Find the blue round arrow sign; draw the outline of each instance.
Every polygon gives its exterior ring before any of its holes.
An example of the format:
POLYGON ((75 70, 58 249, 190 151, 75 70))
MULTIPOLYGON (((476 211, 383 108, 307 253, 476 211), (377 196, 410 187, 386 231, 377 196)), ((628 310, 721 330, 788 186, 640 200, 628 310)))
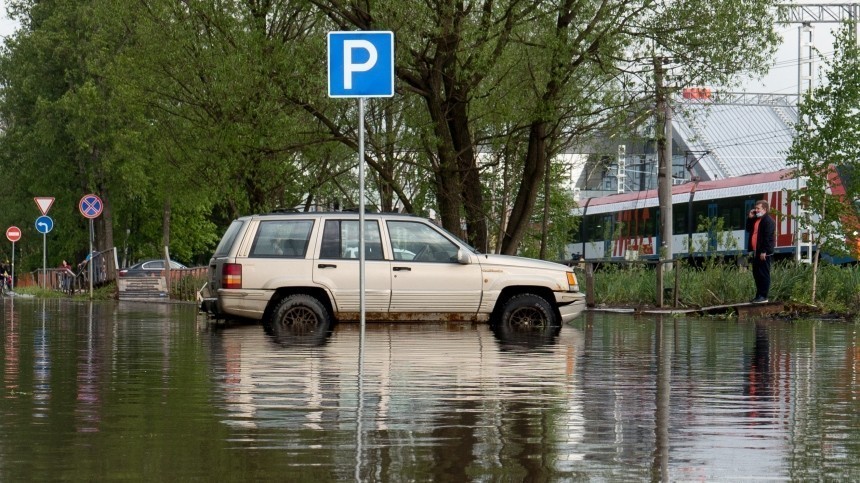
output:
POLYGON ((44 215, 37 218, 35 224, 37 231, 43 234, 46 234, 52 230, 54 225, 53 219, 46 215, 44 215))

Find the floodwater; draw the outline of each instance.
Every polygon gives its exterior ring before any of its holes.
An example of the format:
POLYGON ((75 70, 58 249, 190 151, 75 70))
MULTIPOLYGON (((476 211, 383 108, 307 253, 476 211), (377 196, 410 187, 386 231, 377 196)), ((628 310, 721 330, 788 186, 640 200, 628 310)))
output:
POLYGON ((496 333, 483 324, 368 324, 363 340, 357 324, 339 324, 328 332, 301 336, 266 333, 260 325, 238 324, 223 326, 208 323, 193 306, 57 300, 3 299, 0 332, 0 481, 43 480, 396 481, 739 480, 860 480, 860 340, 855 323, 811 321, 744 321, 637 317, 588 313, 557 331, 526 336, 496 333))

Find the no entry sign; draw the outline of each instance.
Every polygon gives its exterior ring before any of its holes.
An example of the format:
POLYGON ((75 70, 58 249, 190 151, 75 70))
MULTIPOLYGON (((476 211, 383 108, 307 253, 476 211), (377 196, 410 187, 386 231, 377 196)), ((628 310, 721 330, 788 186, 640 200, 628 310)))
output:
POLYGON ((9 241, 14 243, 21 239, 21 230, 15 226, 10 226, 6 231, 6 236, 9 241))
POLYGON ((102 213, 103 207, 102 201, 96 194, 88 194, 81 198, 79 205, 79 210, 83 216, 89 219, 93 219, 97 217, 102 213))

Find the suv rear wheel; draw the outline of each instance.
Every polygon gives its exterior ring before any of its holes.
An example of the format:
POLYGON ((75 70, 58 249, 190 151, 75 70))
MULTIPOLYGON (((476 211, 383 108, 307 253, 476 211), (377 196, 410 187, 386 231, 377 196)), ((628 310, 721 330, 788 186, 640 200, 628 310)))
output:
POLYGON ((557 320, 553 309, 547 300, 537 294, 525 293, 511 297, 504 305, 501 313, 500 322, 505 328, 516 330, 531 330, 551 327, 556 325, 557 320))
POLYGON ((269 324, 274 331, 287 330, 294 334, 309 333, 314 332, 320 329, 330 327, 331 317, 325 306, 316 298, 310 295, 302 294, 288 296, 281 301, 272 314, 269 324))

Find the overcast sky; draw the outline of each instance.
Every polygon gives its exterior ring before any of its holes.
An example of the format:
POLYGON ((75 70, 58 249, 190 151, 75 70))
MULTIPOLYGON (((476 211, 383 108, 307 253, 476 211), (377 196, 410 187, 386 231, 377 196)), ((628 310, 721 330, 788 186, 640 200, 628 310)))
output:
MULTIPOLYGON (((797 65, 798 51, 798 25, 787 25, 779 27, 779 32, 784 40, 776 55, 773 66, 767 76, 760 81, 754 81, 750 79, 744 82, 744 87, 740 89, 748 92, 761 93, 796 94, 798 87, 798 69, 797 65)), ((832 57, 832 46, 833 38, 828 25, 817 25, 814 32, 815 44, 822 55, 832 57)), ((0 0, 0 37, 4 37, 13 33, 16 26, 6 15, 7 0, 0 0)), ((833 0, 817 2, 808 0, 802 0, 797 3, 853 3, 833 0)), ((820 67, 824 64, 819 61, 816 67, 820 67)), ((820 84, 820 79, 816 79, 816 84, 820 84)))

